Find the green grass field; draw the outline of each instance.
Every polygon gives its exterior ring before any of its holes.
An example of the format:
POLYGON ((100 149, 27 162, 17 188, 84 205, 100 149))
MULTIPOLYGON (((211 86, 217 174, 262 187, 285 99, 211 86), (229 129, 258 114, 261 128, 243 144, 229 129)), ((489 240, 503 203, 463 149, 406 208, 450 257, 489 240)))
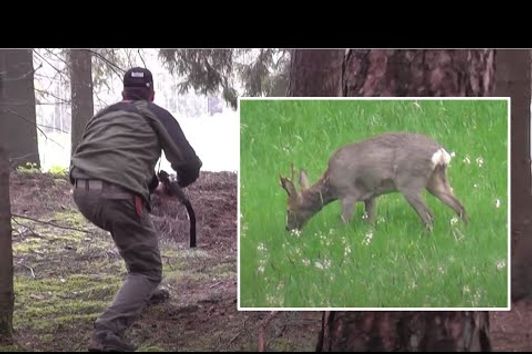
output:
POLYGON ((272 307, 504 307, 508 306, 508 220, 507 101, 481 100, 240 100, 241 127, 239 296, 241 308, 272 307), (311 183, 315 183, 325 170, 331 153, 339 147, 387 131, 411 131, 430 135, 454 155, 447 173, 455 194, 464 205, 470 219, 468 226, 458 221, 455 212, 425 191, 424 197, 435 218, 433 234, 425 233, 420 219, 401 194, 393 193, 378 197, 376 207, 377 220, 373 226, 362 220, 363 203, 357 204, 355 216, 349 226, 340 222, 340 203, 334 201, 312 218, 299 235, 285 231, 287 197, 279 182, 279 175, 290 176, 290 163, 307 170, 311 183))

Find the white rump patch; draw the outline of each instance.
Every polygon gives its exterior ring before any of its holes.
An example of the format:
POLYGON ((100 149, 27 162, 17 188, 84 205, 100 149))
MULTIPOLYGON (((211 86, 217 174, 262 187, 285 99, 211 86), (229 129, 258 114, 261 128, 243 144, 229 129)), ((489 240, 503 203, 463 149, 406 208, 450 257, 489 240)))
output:
POLYGON ((433 154, 431 159, 433 164, 434 169, 437 165, 441 165, 445 166, 449 164, 451 160, 451 156, 445 149, 441 148, 440 148, 433 154))

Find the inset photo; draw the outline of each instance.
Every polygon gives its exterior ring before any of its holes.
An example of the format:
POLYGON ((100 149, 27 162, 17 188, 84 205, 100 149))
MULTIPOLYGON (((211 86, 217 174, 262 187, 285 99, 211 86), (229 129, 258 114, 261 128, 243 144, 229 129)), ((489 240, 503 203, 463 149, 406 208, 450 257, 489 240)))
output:
POLYGON ((240 143, 238 274, 238 310, 431 310, 510 310, 509 159, 510 98, 240 98, 239 105, 241 130, 240 143))

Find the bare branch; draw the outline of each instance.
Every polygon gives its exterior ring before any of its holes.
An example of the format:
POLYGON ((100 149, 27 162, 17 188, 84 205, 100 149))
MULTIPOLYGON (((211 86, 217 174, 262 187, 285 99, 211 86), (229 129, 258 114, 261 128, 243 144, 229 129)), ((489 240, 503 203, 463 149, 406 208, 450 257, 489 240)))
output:
POLYGON ((32 277, 33 278, 35 279, 36 277, 34 270, 32 267, 28 266, 25 264, 22 265, 29 270, 32 277))
POLYGON ((37 123, 37 126, 44 128, 55 130, 66 134, 70 134, 70 132, 63 130, 62 129, 51 126, 49 126, 37 123))
POLYGON ((127 50, 125 50, 128 62, 128 66, 131 67, 133 66, 131 59, 131 51, 126 49, 127 50))
POLYGON ((142 62, 144 67, 147 68, 146 64, 142 55, 140 49, 138 49, 138 54, 142 62))
POLYGON ((12 213, 12 217, 13 217, 30 220, 36 222, 52 226, 58 228, 75 231, 86 233, 90 233, 90 231, 82 229, 71 227, 56 224, 49 221, 46 221, 37 219, 30 217, 12 213))
POLYGON ((96 92, 94 96, 96 97, 96 99, 101 103, 99 104, 103 104, 103 106, 108 106, 109 104, 105 101, 99 97, 99 96, 96 92))
POLYGON ((42 62, 38 67, 26 73, 19 77, 15 78, 4 78, 3 80, 4 82, 8 82, 19 81, 24 79, 34 74, 38 69, 42 68, 42 62))
POLYGON ((33 50, 34 55, 35 54, 43 60, 58 73, 62 75, 64 75, 64 72, 53 65, 43 56, 35 50, 33 50))
MULTIPOLYGON (((69 105, 69 103, 61 102, 36 102, 36 106, 50 106, 65 105, 69 105)), ((55 128, 50 127, 50 128, 55 129, 55 128)))
POLYGON ((68 100, 57 96, 53 94, 47 90, 43 90, 35 88, 34 90, 44 95, 50 96, 60 101, 65 104, 71 104, 71 100, 68 100))
POLYGON ((123 72, 124 74, 126 70, 123 69, 116 64, 112 62, 104 56, 97 52, 93 50, 88 50, 92 53, 97 57, 107 63, 110 68, 119 76, 122 76, 123 72), (117 70, 114 69, 117 69, 121 71, 122 72, 118 72, 117 70))
POLYGON ((55 53, 50 49, 46 49, 46 51, 50 54, 54 56, 59 60, 63 62, 69 69, 70 67, 70 63, 64 58, 60 56, 55 53))
POLYGON ((17 112, 8 108, 3 110, 3 112, 6 112, 11 113, 25 121, 26 123, 36 127, 36 128, 46 139, 51 141, 58 145, 60 147, 64 149, 65 148, 61 144, 54 140, 48 137, 44 131, 39 127, 39 125, 31 121, 17 112))
MULTIPOLYGON (((13 222, 20 226, 24 227, 30 231, 31 235, 38 238, 44 239, 46 238, 37 233, 34 229, 27 225, 23 224, 19 222, 15 219, 13 219, 13 222)), ((22 232, 18 232, 20 233, 18 234, 22 236, 23 233, 22 232)))

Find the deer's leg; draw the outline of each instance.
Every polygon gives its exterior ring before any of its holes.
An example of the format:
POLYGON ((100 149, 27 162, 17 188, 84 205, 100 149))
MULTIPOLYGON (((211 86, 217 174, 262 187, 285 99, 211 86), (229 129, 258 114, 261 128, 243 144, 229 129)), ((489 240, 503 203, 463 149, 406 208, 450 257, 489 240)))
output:
POLYGON ((375 219, 375 199, 376 198, 372 197, 365 200, 364 199, 365 209, 365 213, 367 218, 367 222, 369 223, 373 223, 375 219))
POLYGON ((422 190, 426 187, 427 183, 431 176, 433 171, 429 169, 422 171, 420 169, 414 177, 409 171, 398 174, 396 181, 397 189, 402 193, 405 198, 414 209, 424 224, 426 229, 432 232, 433 226, 433 216, 430 210, 422 199, 421 194, 422 190))
POLYGON ((433 225, 433 216, 431 212, 423 201, 419 192, 406 191, 402 193, 406 199, 415 210, 419 216, 422 220, 426 228, 430 231, 432 231, 433 225))
POLYGON ((457 214, 463 221, 467 223, 467 217, 465 209, 458 199, 454 195, 448 183, 442 170, 437 170, 431 177, 427 185, 427 190, 445 204, 454 210, 457 214))
POLYGON ((342 221, 346 224, 349 223, 352 217, 353 213, 354 206, 356 202, 356 198, 352 197, 345 197, 342 201, 342 212, 341 217, 342 221))

